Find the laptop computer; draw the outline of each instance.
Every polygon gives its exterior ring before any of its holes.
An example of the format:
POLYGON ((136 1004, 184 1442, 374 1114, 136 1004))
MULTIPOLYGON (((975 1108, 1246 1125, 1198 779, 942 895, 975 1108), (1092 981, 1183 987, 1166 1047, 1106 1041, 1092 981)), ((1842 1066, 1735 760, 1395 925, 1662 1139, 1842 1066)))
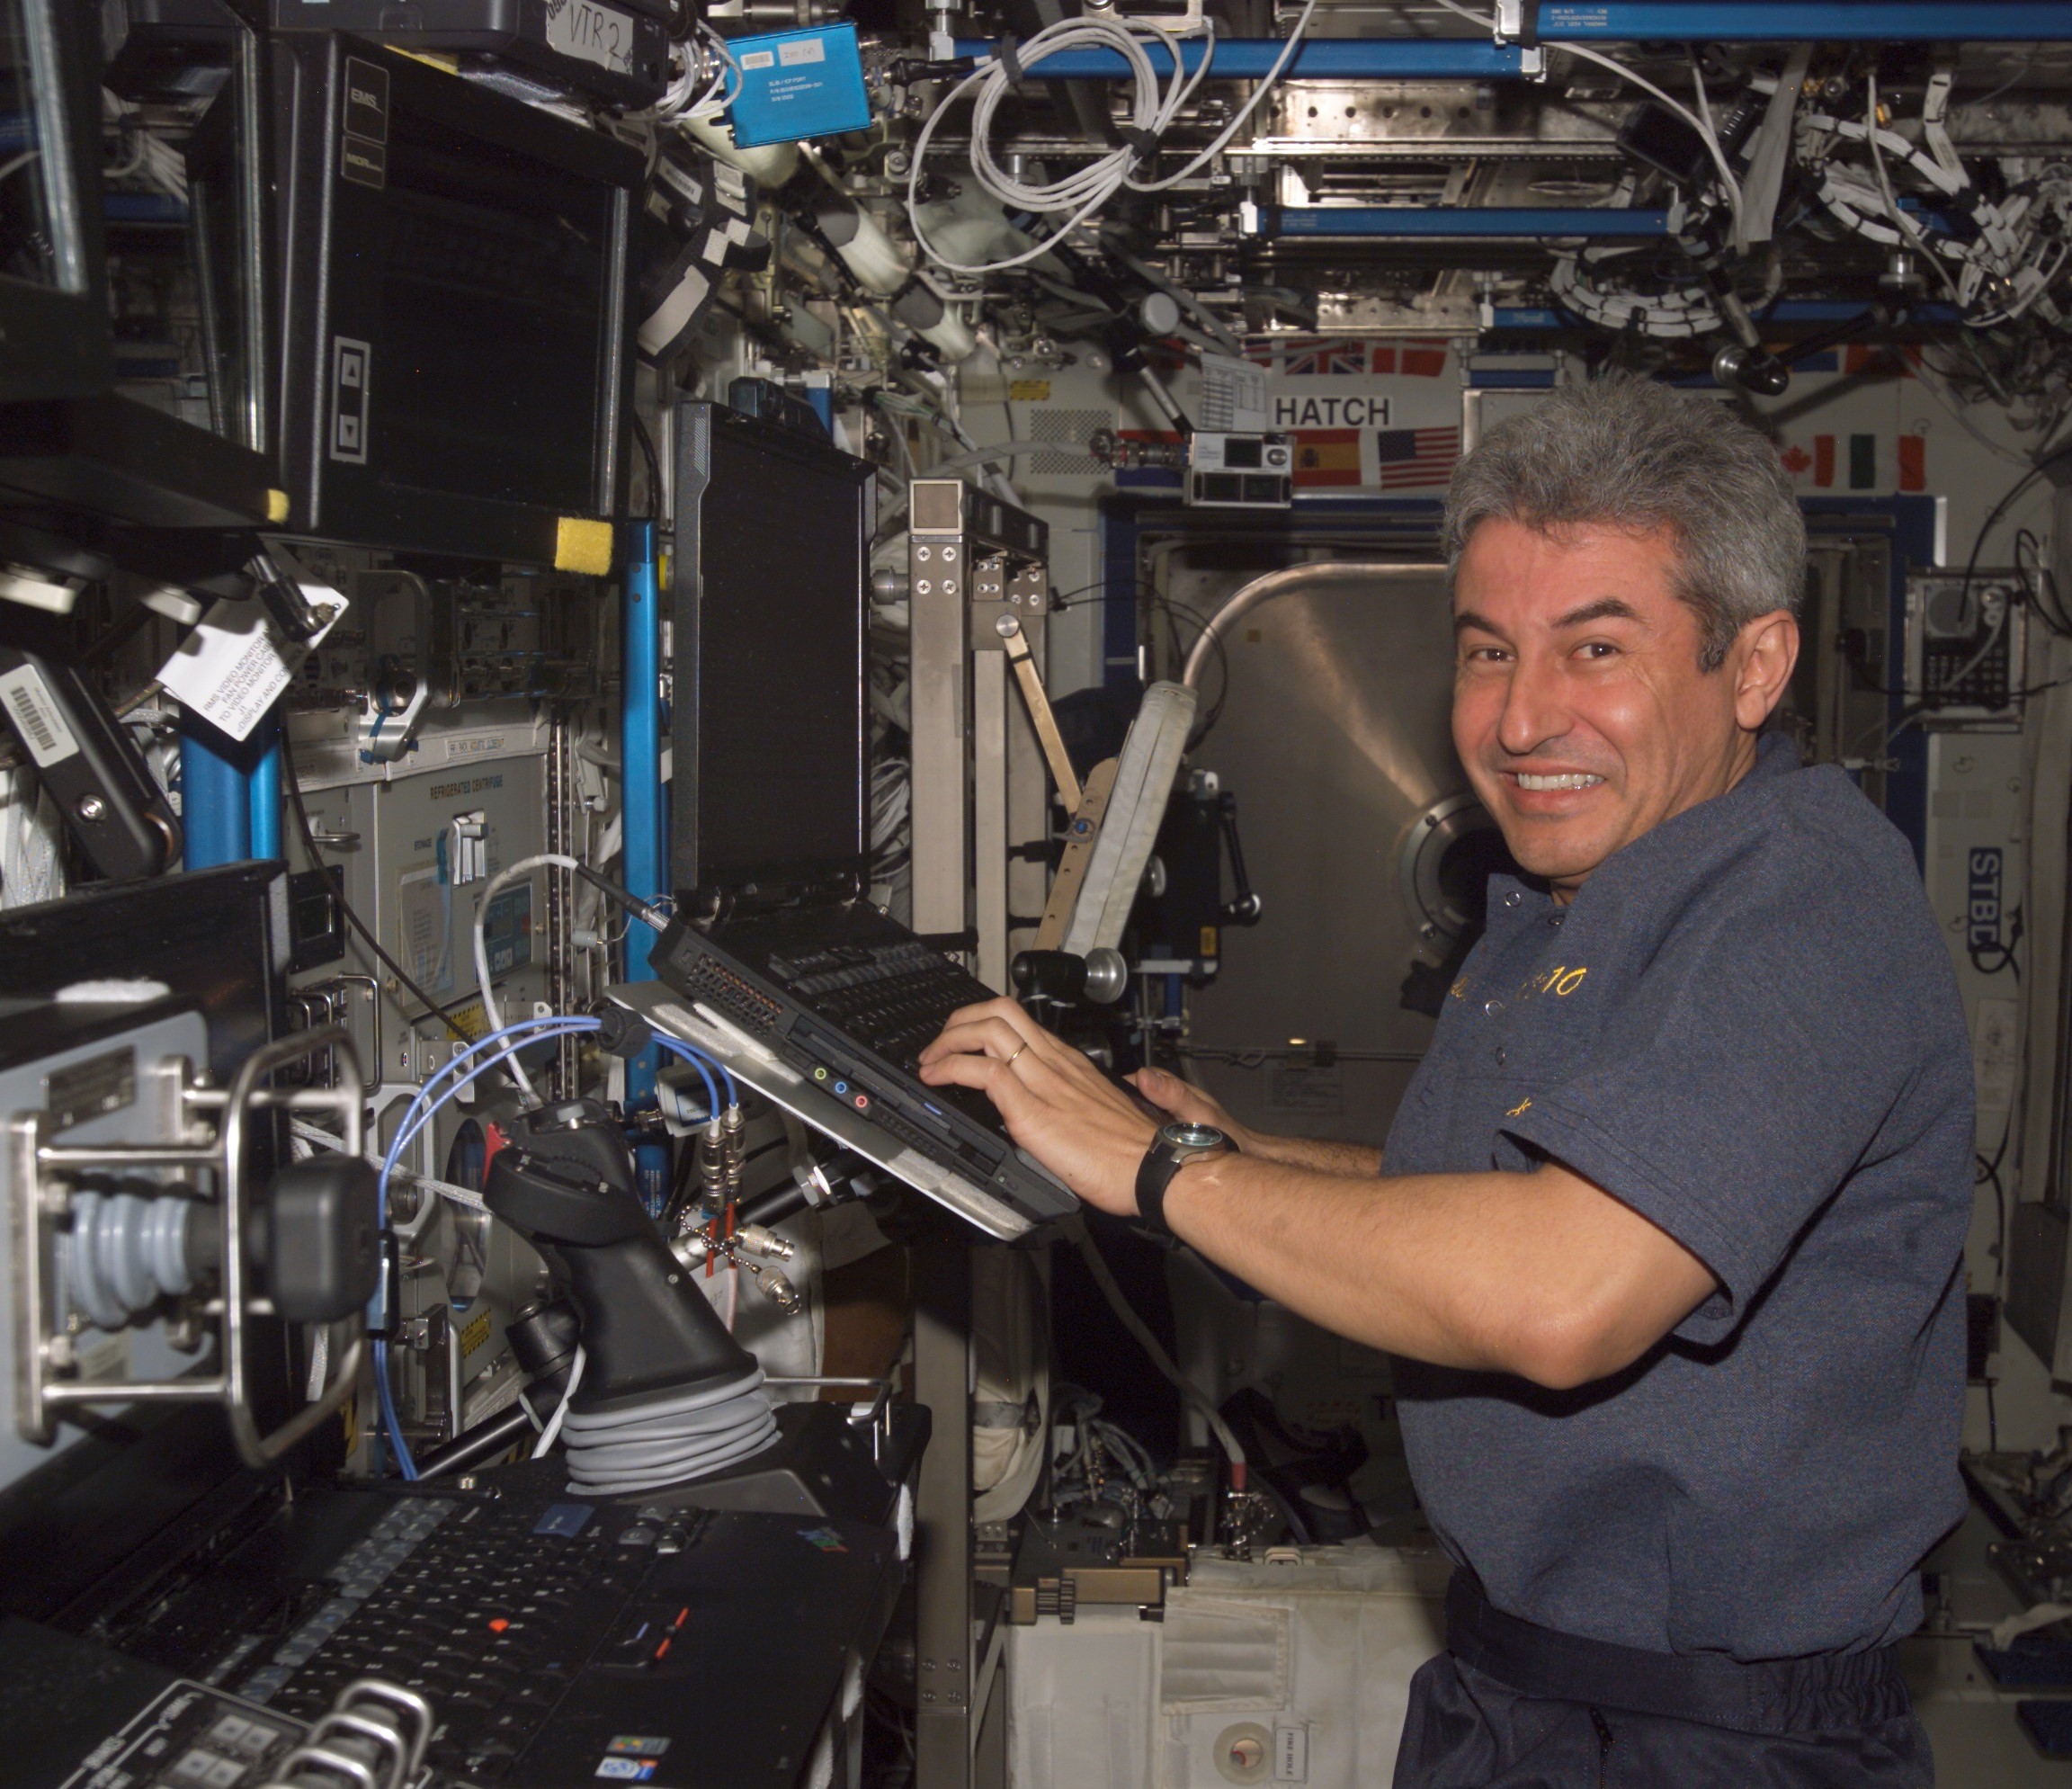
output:
MULTIPOLYGON (((671 1789, 790 1789, 806 1779, 817 1738, 843 1710, 844 1686, 876 1650, 906 1577, 896 1524, 839 1515, 760 1513, 704 1507, 697 1484, 610 1498, 568 1491, 565 1462, 551 1458, 456 1480, 317 1487, 259 1498, 156 1570, 125 1570, 63 1618, 75 1635, 98 1648, 126 1696, 67 1729, 38 1769, 3 1774, 23 1789, 117 1789, 105 1734, 134 1731, 133 1714, 182 1679, 185 1724, 121 1783, 144 1789, 257 1789, 273 1759, 350 1685, 370 1677, 413 1691, 433 1705, 428 1760, 440 1777, 498 1789, 552 1789, 615 1778, 671 1789)), ((36 1730, 49 1724, 55 1689, 40 1655, 65 1635, 0 1624, 0 1710, 36 1730)))
POLYGON ((679 918, 649 950, 648 968, 695 1008, 751 1042, 742 1071, 754 1082, 756 1048, 871 1125, 881 1140, 871 1158, 993 1234, 1008 1237, 1076 1209, 1076 1200, 1009 1139, 988 1100, 969 1089, 926 1087, 915 1074, 916 1056, 957 1007, 993 997, 994 991, 862 898, 870 883, 871 807, 867 604, 872 467, 821 440, 714 405, 686 405, 677 411, 675 547, 670 564, 673 662, 671 875, 679 918))
POLYGON ((612 993, 656 1025, 719 1054, 737 1078, 991 1235, 1007 1240, 1078 1208, 1076 1197, 1009 1139, 991 1102, 972 1088, 927 1087, 915 1075, 915 1057, 957 1007, 993 997, 974 977, 867 904, 750 917, 707 933, 679 920, 656 945, 651 961, 664 985, 687 1000, 699 1024, 687 1024, 671 1004, 612 993))

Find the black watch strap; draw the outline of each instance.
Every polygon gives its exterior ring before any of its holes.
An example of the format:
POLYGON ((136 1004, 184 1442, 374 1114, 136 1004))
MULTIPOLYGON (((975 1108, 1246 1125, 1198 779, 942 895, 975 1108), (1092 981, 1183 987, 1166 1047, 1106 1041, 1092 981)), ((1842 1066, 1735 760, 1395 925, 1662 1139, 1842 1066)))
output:
POLYGON ((1155 1235, 1171 1237, 1173 1233, 1165 1217, 1165 1197, 1171 1181, 1181 1167, 1233 1151, 1235 1146, 1225 1133, 1213 1126, 1166 1125, 1156 1135, 1139 1167, 1134 1186, 1139 1221, 1155 1235))
POLYGON ((1155 1235, 1170 1237, 1173 1233, 1165 1218, 1165 1193, 1182 1164, 1156 1139, 1139 1164, 1135 1181, 1136 1199, 1139 1221, 1155 1235))

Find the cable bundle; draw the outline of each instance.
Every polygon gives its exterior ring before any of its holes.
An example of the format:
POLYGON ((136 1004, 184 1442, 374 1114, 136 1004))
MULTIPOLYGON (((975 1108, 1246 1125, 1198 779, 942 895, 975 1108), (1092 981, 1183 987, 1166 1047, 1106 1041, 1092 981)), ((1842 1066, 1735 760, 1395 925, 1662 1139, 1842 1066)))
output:
POLYGON ((1174 173, 1158 179, 1139 179, 1139 171, 1154 165, 1165 135, 1211 71, 1215 40, 1210 23, 1199 65, 1192 75, 1185 72, 1182 38, 1154 21, 1081 16, 1055 22, 982 65, 949 92, 925 123, 912 152, 906 209, 917 245, 932 260, 951 272, 978 275, 1023 265, 1043 255, 1056 241, 1092 218, 1123 187, 1144 192, 1162 192, 1189 178, 1221 153, 1280 77, 1301 42, 1318 0, 1308 0, 1272 68, 1211 143, 1174 173), (1115 128, 1121 143, 1055 181, 1032 184, 1007 173, 994 157, 991 135, 997 109, 1042 60, 1068 49, 1110 49, 1121 55, 1130 67, 1128 117, 1115 128), (951 260, 930 243, 919 219, 919 185, 929 144, 941 120, 958 101, 975 94, 969 156, 973 174, 986 192, 1013 211, 1073 214, 1045 241, 1014 256, 993 263, 966 264, 951 260), (1146 46, 1156 40, 1171 60, 1171 77, 1161 77, 1146 46))

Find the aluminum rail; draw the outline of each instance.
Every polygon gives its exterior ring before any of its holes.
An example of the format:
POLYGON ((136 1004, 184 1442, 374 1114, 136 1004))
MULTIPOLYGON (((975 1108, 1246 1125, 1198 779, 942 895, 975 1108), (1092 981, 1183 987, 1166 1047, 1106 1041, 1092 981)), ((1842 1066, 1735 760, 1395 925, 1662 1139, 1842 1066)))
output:
POLYGON ((1392 238, 1459 239, 1464 238, 1661 237, 1670 234, 1666 210, 1618 207, 1569 208, 1406 206, 1320 206, 1260 208, 1255 234, 1265 237, 1392 238))
POLYGON ((1433 563, 1319 561, 1282 568, 1264 575, 1238 588, 1211 617, 1191 649, 1180 681, 1185 687, 1196 687, 1204 664, 1228 630, 1257 605, 1296 588, 1317 584, 1334 585, 1444 577, 1447 567, 1433 563))

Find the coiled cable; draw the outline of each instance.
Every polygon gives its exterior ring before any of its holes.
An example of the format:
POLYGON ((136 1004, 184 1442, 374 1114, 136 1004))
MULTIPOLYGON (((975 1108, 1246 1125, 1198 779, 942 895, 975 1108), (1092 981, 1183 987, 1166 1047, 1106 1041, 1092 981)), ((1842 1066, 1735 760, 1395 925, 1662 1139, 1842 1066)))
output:
POLYGON ((646 1490, 701 1476, 753 1455, 774 1439, 778 1428, 761 1367, 735 1378, 662 1395, 630 1409, 585 1414, 568 1409, 560 1431, 568 1463, 571 1491, 596 1494, 622 1494, 646 1490))

